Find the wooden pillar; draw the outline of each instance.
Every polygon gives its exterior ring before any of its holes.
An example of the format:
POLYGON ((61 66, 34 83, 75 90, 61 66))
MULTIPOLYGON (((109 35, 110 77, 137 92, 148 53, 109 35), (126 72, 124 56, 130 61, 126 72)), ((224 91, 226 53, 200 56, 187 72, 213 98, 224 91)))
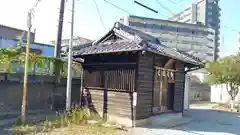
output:
POLYGON ((184 94, 184 86, 185 82, 184 63, 183 63, 179 61, 177 61, 175 66, 176 70, 179 70, 175 72, 175 84, 174 99, 174 103, 173 110, 176 112, 181 112, 183 108, 184 94))

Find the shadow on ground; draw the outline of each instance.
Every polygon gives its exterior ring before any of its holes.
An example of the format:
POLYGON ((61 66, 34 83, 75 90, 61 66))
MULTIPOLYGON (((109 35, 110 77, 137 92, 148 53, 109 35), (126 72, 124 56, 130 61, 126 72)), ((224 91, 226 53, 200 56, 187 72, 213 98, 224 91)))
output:
MULTIPOLYGON (((181 131, 188 135, 196 134, 201 135, 210 135, 214 134, 216 135, 221 134, 236 135, 240 135, 240 113, 235 113, 220 111, 210 109, 206 109, 194 108, 196 109, 191 109, 187 112, 183 115, 185 116, 180 120, 184 120, 189 119, 191 120, 187 123, 174 127, 171 128, 171 130, 176 130, 176 132, 181 131)), ((150 130, 158 129, 160 130, 154 132, 161 132, 160 128, 161 129, 163 129, 170 130, 166 128, 162 128, 154 126, 148 126, 146 127, 150 130)))

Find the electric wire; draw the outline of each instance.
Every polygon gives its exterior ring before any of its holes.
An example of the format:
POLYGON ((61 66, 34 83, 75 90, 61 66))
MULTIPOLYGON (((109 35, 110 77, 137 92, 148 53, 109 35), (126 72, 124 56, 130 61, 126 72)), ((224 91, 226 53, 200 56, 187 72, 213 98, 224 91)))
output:
POLYGON ((106 26, 105 28, 104 22, 101 15, 98 5, 96 1, 97 0, 93 0, 96 7, 96 11, 97 10, 100 21, 104 30, 105 32, 106 30, 106 26))
POLYGON ((166 0, 174 4, 177 4, 175 1, 171 0, 166 0))
MULTIPOLYGON (((30 13, 34 18, 35 14, 35 10, 37 7, 40 1, 41 3, 41 0, 40 0, 36 0, 36 2, 32 8, 31 8, 29 12, 30 12, 30 13)), ((27 26, 24 28, 19 40, 22 41, 23 37, 26 35, 27 31, 26 30, 28 26, 27 26)))
POLYGON ((106 0, 104 0, 105 2, 109 4, 122 11, 131 15, 133 15, 133 14, 122 8, 106 0))
POLYGON ((158 0, 156 0, 157 4, 159 5, 171 14, 174 15, 174 14, 169 8, 164 5, 158 0))
POLYGON ((229 27, 225 25, 223 25, 225 29, 226 28, 229 29, 233 31, 238 32, 240 33, 240 30, 238 30, 234 28, 229 27))

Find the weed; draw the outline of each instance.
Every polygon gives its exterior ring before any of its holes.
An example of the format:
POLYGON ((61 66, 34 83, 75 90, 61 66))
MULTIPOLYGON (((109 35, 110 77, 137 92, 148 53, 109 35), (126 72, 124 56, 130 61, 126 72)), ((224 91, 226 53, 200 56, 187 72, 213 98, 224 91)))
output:
POLYGON ((22 126, 23 124, 21 118, 19 118, 21 117, 17 118, 14 124, 14 126, 22 126))
POLYGON ((73 127, 81 127, 80 131, 81 130, 83 132, 98 132, 102 133, 107 132, 112 132, 116 130, 115 128, 105 127, 103 125, 105 122, 97 113, 87 108, 77 108, 79 109, 74 109, 69 112, 67 112, 63 113, 56 117, 56 119, 52 120, 45 120, 42 125, 40 130, 39 127, 40 123, 34 123, 33 126, 25 125, 24 126, 20 121, 16 121, 16 125, 15 131, 21 131, 16 129, 24 129, 24 132, 30 132, 34 134, 35 134, 40 131, 44 131, 44 132, 59 128, 67 128, 70 130, 75 130, 79 132, 79 129, 73 127), (87 123, 92 120, 97 122, 96 123, 90 124, 87 123))

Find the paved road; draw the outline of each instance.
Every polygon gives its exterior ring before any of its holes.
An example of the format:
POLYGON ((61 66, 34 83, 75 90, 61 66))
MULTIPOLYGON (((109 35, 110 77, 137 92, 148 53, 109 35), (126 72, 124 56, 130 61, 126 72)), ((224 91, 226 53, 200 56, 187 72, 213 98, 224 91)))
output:
MULTIPOLYGON (((117 135, 170 135, 240 135, 240 114, 236 114, 224 112, 215 111, 207 108, 199 107, 194 107, 188 111, 185 115, 183 119, 183 120, 187 119, 191 119, 192 120, 188 123, 184 125, 177 127, 169 129, 159 128, 154 127, 142 128, 137 128, 130 133, 120 133, 117 135)), ((4 135, 3 132, 0 132, 0 135, 4 135)), ((59 132, 58 134, 55 135, 59 135, 59 132)))
POLYGON ((137 128, 136 130, 132 131, 132 135, 240 135, 240 114, 236 114, 225 112, 221 112, 202 107, 193 107, 186 113, 183 119, 190 119, 192 120, 188 123, 184 125, 170 129, 152 128, 137 128))

